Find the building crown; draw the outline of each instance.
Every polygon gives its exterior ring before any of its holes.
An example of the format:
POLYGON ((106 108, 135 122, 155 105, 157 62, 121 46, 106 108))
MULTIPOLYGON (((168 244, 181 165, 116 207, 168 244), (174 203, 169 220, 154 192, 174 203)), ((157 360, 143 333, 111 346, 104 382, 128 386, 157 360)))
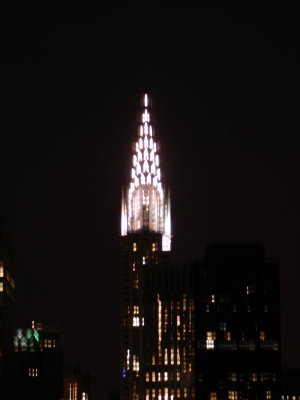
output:
POLYGON ((138 138, 135 143, 132 158, 132 164, 130 181, 122 197, 121 224, 121 235, 125 236, 130 233, 146 230, 162 234, 162 247, 163 251, 170 251, 171 243, 171 225, 170 202, 170 197, 162 183, 159 153, 158 152, 158 145, 154 138, 154 134, 150 116, 151 105, 147 92, 143 97, 143 101, 141 117, 138 134, 138 138))

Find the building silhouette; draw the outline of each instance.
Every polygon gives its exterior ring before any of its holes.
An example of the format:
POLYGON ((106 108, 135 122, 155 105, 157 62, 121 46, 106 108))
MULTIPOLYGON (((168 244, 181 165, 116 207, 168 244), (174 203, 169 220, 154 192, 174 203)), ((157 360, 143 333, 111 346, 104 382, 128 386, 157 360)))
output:
POLYGON ((14 351, 9 360, 9 366, 6 381, 5 391, 7 399, 12 399, 49 400, 61 400, 63 396, 63 379, 64 375, 63 358, 63 345, 61 333, 57 325, 31 321, 23 326, 16 329, 14 336, 14 351))
POLYGON ((195 275, 195 309, 196 361, 195 365, 196 377, 196 399, 227 400, 254 399, 260 400, 279 399, 281 366, 280 335, 279 271, 278 264, 266 262, 264 255, 264 247, 260 245, 223 245, 208 245, 205 259, 201 264, 196 266, 195 275))
POLYGON ((130 179, 122 198, 121 232, 122 238, 122 295, 121 362, 121 399, 144 400, 157 399, 192 398, 193 379, 192 374, 192 318, 193 300, 186 297, 175 289, 174 273, 170 271, 171 229, 170 196, 163 183, 158 149, 151 118, 152 103, 149 97, 146 93, 142 98, 140 122, 137 140, 133 149, 130 179))
POLYGON ((3 220, 0 220, 0 383, 5 378, 10 355, 12 351, 14 325, 15 311, 15 285, 11 247, 11 246, 6 234, 3 220))

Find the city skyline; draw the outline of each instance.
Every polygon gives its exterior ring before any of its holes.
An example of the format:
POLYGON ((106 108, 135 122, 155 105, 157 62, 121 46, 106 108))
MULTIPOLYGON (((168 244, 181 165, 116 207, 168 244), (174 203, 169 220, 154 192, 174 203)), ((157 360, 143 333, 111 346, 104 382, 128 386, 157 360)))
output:
POLYGON ((112 343, 118 343, 119 242, 120 190, 128 178, 129 162, 128 151, 137 134, 138 99, 143 92, 145 63, 148 63, 150 92, 154 95, 163 169, 172 193, 173 246, 175 259, 201 258, 206 242, 221 240, 259 240, 265 243, 268 257, 279 261, 281 269, 283 345, 283 367, 299 368, 299 348, 298 283, 299 187, 297 183, 299 167, 296 115, 296 75, 294 26, 292 11, 272 8, 272 19, 267 9, 215 8, 183 9, 162 7, 158 16, 152 8, 140 18, 135 18, 143 9, 108 7, 99 9, 95 14, 62 8, 59 14, 42 7, 33 13, 24 10, 26 18, 8 8, 6 21, 2 27, 5 40, 3 58, 2 138, 1 174, 2 190, 0 213, 5 219, 12 243, 16 270, 17 301, 20 319, 63 321, 65 336, 74 336, 66 352, 70 359, 81 359, 90 370, 94 369, 103 391, 105 385, 118 379, 118 352, 112 343), (95 362, 94 344, 99 342, 99 352, 105 361, 105 366, 95 362), (74 321, 78 321, 78 330, 74 332, 74 321))

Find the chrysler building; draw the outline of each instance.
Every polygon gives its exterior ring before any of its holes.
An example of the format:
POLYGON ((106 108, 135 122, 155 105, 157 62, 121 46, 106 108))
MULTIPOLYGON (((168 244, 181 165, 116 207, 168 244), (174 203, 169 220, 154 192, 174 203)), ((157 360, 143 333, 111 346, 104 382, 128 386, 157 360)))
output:
POLYGON ((194 398, 193 385, 194 336, 192 320, 194 307, 192 298, 182 285, 183 279, 175 272, 176 268, 170 265, 171 237, 171 222, 170 195, 164 184, 163 174, 161 170, 159 148, 152 123, 151 115, 152 103, 147 92, 142 98, 140 118, 137 138, 133 148, 129 181, 122 197, 121 217, 122 255, 122 309, 121 332, 121 400, 166 400, 194 398))

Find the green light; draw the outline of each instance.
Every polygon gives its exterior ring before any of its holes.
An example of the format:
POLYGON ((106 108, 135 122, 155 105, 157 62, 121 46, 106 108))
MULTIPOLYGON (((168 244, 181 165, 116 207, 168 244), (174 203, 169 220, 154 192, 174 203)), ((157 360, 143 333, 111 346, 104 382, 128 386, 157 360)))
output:
POLYGON ((35 329, 34 331, 34 336, 37 342, 39 342, 40 338, 39 340, 39 334, 35 329))

